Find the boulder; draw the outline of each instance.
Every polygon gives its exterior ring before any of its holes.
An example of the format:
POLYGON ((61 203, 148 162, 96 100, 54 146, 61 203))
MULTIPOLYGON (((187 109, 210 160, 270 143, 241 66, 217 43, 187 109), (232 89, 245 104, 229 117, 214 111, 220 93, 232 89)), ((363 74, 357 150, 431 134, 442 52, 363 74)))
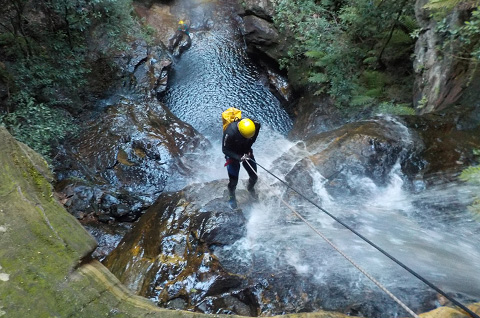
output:
POLYGON ((289 138, 293 140, 306 140, 325 131, 333 130, 340 127, 345 121, 339 109, 335 107, 329 98, 325 96, 317 96, 313 94, 313 90, 305 90, 298 99, 294 111, 295 118, 294 125, 289 134, 289 138))
MULTIPOLYGON (((241 211, 236 211, 229 208, 223 196, 226 186, 226 182, 214 182, 203 185, 192 185, 182 191, 162 194, 127 234, 112 253, 104 260, 104 264, 129 288, 137 294, 156 300, 160 305, 173 308, 195 310, 206 312, 218 312, 219 308, 212 309, 212 303, 222 303, 223 310, 249 315, 256 315, 256 308, 251 304, 243 302, 237 294, 241 292, 237 288, 242 285, 243 277, 226 271, 212 251, 215 247, 230 245, 246 235, 246 220, 241 211), (225 294, 230 294, 228 303, 225 299, 225 294), (235 308, 242 310, 237 312, 235 308)), ((239 196, 239 202, 244 202, 246 198, 242 192, 239 196)))
POLYGON ((277 30, 273 24, 265 20, 254 15, 249 15, 244 17, 243 16, 244 29, 243 31, 245 39, 248 45, 248 52, 256 54, 265 55, 275 61, 282 57, 280 47, 280 36, 277 30))
MULTIPOLYGON (((422 116, 380 117, 375 119, 347 124, 333 130, 320 133, 306 138, 304 142, 300 142, 282 157, 278 159, 277 167, 288 167, 286 171, 279 171, 280 175, 286 173, 286 179, 293 184, 299 184, 311 197, 315 197, 312 193, 315 181, 310 175, 320 174, 324 185, 330 194, 355 194, 362 190, 362 184, 350 184, 352 177, 362 179, 366 177, 365 181, 372 182, 377 186, 385 186, 390 180, 395 168, 404 178, 407 186, 415 187, 415 183, 424 186, 435 183, 455 180, 463 169, 476 163, 476 158, 472 150, 480 147, 480 128, 460 129, 456 124, 455 118, 430 114, 422 116), (290 168, 285 162, 292 161, 290 156, 301 156, 295 166, 290 168)), ((304 125, 314 125, 317 119, 313 118, 304 125)))
POLYGON ((256 45, 263 46, 269 46, 273 44, 278 44, 279 38, 278 33, 273 24, 265 20, 253 15, 248 16, 244 17, 245 31, 245 37, 247 41, 256 45))
POLYGON ((80 219, 92 213, 103 220, 108 221, 114 219, 133 220, 150 205, 155 201, 159 194, 167 188, 180 189, 185 182, 183 176, 189 173, 189 155, 198 147, 207 147, 210 143, 190 126, 182 122, 167 109, 153 98, 143 100, 132 100, 128 98, 121 98, 116 103, 101 110, 85 119, 84 128, 77 136, 66 143, 54 160, 55 172, 57 179, 56 190, 65 196, 62 201, 70 212, 80 219))
POLYGON ((271 22, 273 21, 273 17, 275 13, 275 8, 273 2, 270 0, 247 0, 242 2, 243 8, 246 12, 242 15, 253 15, 265 20, 271 22))
MULTIPOLYGON (((313 194, 314 180, 309 176, 318 173, 323 176, 326 188, 333 194, 338 191, 344 195, 348 193, 353 194, 360 189, 349 183, 353 175, 360 178, 367 177, 378 186, 385 186, 389 181, 391 171, 398 162, 403 166, 412 153, 421 152, 425 147, 422 141, 415 134, 411 135, 407 133, 407 128, 399 121, 387 118, 379 119, 347 124, 337 129, 321 133, 307 139, 305 144, 299 143, 298 147, 306 147, 302 150, 296 147, 285 157, 288 161, 288 155, 294 155, 297 151, 306 151, 303 159, 299 160, 286 176, 286 180, 290 183, 301 185, 310 197, 316 197, 313 194), (312 173, 304 173, 308 170, 312 173)), ((278 166, 284 166, 279 162, 278 166)))

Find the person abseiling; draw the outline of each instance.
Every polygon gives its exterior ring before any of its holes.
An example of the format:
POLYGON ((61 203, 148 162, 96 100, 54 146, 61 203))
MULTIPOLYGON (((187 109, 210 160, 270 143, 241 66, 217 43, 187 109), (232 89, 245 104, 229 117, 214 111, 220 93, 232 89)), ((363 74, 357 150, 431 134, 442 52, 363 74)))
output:
POLYGON ((177 30, 184 33, 188 36, 189 36, 189 28, 187 24, 182 20, 180 20, 178 24, 178 26, 177 30))
POLYGON ((190 29, 188 25, 185 21, 181 20, 178 22, 178 26, 176 31, 173 37, 169 39, 169 44, 168 48, 172 53, 177 47, 179 50, 178 54, 179 54, 191 47, 190 29), (181 42, 184 38, 185 35, 186 37, 186 43, 183 43, 181 47, 179 47, 178 46, 179 46, 181 42))
POLYGON ((237 207, 235 192, 239 177, 240 161, 250 177, 249 178, 247 189, 253 198, 257 198, 254 188, 254 186, 257 181, 257 166, 255 162, 252 147, 257 138, 261 126, 259 122, 255 122, 248 118, 243 118, 245 119, 231 122, 225 129, 223 135, 222 150, 225 155, 226 161, 225 165, 227 168, 229 179, 228 187, 229 195, 229 206, 234 209, 237 207))

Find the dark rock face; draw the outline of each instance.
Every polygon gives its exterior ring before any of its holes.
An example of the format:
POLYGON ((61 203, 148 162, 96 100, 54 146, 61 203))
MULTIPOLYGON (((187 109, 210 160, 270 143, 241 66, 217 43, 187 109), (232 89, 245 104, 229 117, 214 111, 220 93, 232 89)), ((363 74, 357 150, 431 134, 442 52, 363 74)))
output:
POLYGON ((429 114, 424 116, 411 116, 403 117, 402 120, 411 131, 418 135, 424 145, 419 151, 413 153, 408 159, 403 166, 403 171, 409 176, 415 176, 420 177, 428 183, 435 176, 436 182, 448 181, 452 178, 456 178, 459 173, 468 166, 476 164, 477 159, 472 150, 480 148, 480 126, 477 125, 472 127, 464 128, 459 124, 459 114, 441 115, 429 114))
POLYGON ((254 45, 260 46, 260 47, 264 46, 279 45, 279 35, 277 31, 271 23, 265 20, 253 15, 248 16, 244 17, 245 37, 246 41, 254 45))
POLYGON ((243 1, 241 7, 236 10, 241 19, 241 29, 247 48, 247 52, 258 65, 261 68, 268 74, 269 89, 283 105, 288 112, 293 115, 291 109, 294 102, 294 92, 290 84, 287 79, 287 72, 279 68, 279 60, 285 56, 288 46, 288 39, 278 31, 273 22, 273 17, 275 13, 275 6, 273 2, 269 0, 254 1, 254 0, 243 1))
MULTIPOLYGON (((425 6, 428 1, 418 0, 415 5, 416 18, 422 29, 416 42, 415 51, 414 67, 416 74, 413 101, 420 114, 424 114, 445 109, 455 103, 460 99, 469 83, 477 81, 478 72, 474 73, 476 66, 470 60, 469 52, 465 52, 464 43, 452 40, 437 30, 437 23, 425 6)), ((446 30, 441 31, 446 34, 453 32, 469 18, 471 7, 459 5, 445 18, 446 30)))
MULTIPOLYGON (((397 162, 403 163, 412 152, 420 151, 424 147, 422 141, 414 136, 407 138, 405 134, 407 130, 399 121, 379 119, 369 121, 347 124, 338 129, 316 135, 308 139, 304 146, 309 155, 299 161, 287 175, 286 180, 293 184, 298 184, 305 190, 312 191, 314 180, 310 177, 305 177, 304 171, 318 171, 325 179, 327 189, 333 193, 339 191, 344 194, 350 192, 358 191, 348 183, 352 176, 368 177, 379 186, 384 185, 388 182, 390 173, 397 162)), ((306 194, 315 197, 312 192, 306 194)), ((316 175, 312 173, 307 175, 316 175)))
POLYGON ((308 92, 303 92, 297 102, 295 109, 295 119, 294 126, 289 134, 289 138, 295 140, 306 140, 323 132, 338 128, 345 123, 339 110, 336 108, 328 97, 323 97, 315 96, 308 92))
POLYGON ((82 218, 91 213, 95 213, 100 220, 107 221, 112 219, 131 220, 136 219, 141 212, 151 205, 161 192, 169 185, 175 189, 175 182, 182 184, 182 176, 189 173, 190 169, 187 164, 189 155, 196 147, 207 147, 209 143, 192 128, 178 119, 155 100, 147 99, 142 102, 122 99, 115 104, 86 120, 83 132, 75 139, 71 140, 55 158, 55 172, 59 181, 55 189, 65 196, 64 203, 68 210, 78 218, 82 218))
POLYGON ((247 0, 242 2, 245 10, 245 15, 254 15, 262 19, 272 22, 272 18, 275 12, 275 8, 273 2, 269 0, 247 0))
MULTIPOLYGON (((429 115, 427 116, 407 116, 399 118, 380 118, 368 121, 347 124, 335 130, 321 133, 307 139, 305 143, 299 143, 297 148, 283 158, 288 161, 290 156, 303 151, 307 153, 292 169, 286 177, 293 184, 300 184, 306 189, 312 189, 314 180, 310 177, 306 177, 301 171, 318 171, 325 179, 325 186, 333 193, 339 191, 353 194, 357 190, 349 185, 348 181, 353 176, 366 176, 378 186, 385 185, 389 179, 389 175, 394 168, 398 164, 407 181, 420 181, 428 183, 432 176, 443 175, 447 178, 453 178, 466 167, 476 162, 472 149, 480 147, 480 135, 478 127, 470 130, 458 130, 454 118, 429 115)), ((282 168, 282 157, 277 166, 282 168)))
POLYGON ((250 54, 258 56, 266 62, 269 63, 278 65, 278 60, 286 54, 286 49, 288 46, 287 39, 279 33, 273 23, 273 18, 275 11, 275 6, 272 1, 268 0, 256 1, 244 1, 242 9, 239 13, 243 21, 243 30, 245 41, 247 44, 247 50, 250 54))
POLYGON ((241 211, 231 210, 221 196, 226 184, 216 182, 211 184, 191 186, 180 192, 163 194, 124 238, 119 245, 105 260, 105 265, 132 290, 139 294, 156 300, 163 306, 179 309, 195 309, 205 312, 211 312, 215 308, 244 314, 249 316, 256 313, 253 304, 241 300, 249 294, 241 288, 244 278, 240 275, 226 271, 212 251, 215 247, 230 245, 246 235, 245 224, 246 220, 241 211))
MULTIPOLYGON (((184 176, 190 172, 188 165, 189 155, 194 149, 209 146, 208 141, 191 127, 177 118, 157 100, 166 90, 169 72, 172 61, 161 38, 154 38, 155 45, 149 45, 143 40, 137 39, 132 42, 129 50, 123 52, 115 61, 122 76, 117 75, 115 84, 110 83, 108 98, 96 101, 96 108, 82 116, 83 123, 81 132, 66 143, 56 156, 53 164, 58 181, 56 189, 63 197, 62 201, 70 212, 80 219, 90 216, 103 222, 116 220, 129 221, 134 220, 166 189, 179 189, 185 185, 184 176)), ((172 22, 163 35, 171 34, 172 29, 176 25, 166 5, 154 5, 151 10, 165 13, 172 22)), ((152 11, 138 4, 135 8, 146 18, 152 18, 152 11)), ((97 74, 100 89, 105 89, 101 83, 102 73, 97 74)))

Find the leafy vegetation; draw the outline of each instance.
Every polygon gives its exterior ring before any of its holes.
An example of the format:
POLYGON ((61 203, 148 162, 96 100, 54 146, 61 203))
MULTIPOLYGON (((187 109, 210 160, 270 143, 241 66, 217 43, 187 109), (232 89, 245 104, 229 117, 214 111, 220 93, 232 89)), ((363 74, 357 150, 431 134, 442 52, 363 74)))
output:
POLYGON ((34 99, 26 94, 20 94, 16 96, 16 106, 15 111, 6 114, 0 117, 1 121, 8 127, 10 131, 16 138, 25 143, 38 152, 48 158, 56 141, 61 137, 68 133, 75 132, 75 126, 70 116, 65 110, 49 107, 41 103, 36 103, 34 99))
POLYGON ((409 35, 417 28, 413 10, 413 0, 394 1, 376 0, 324 0, 320 1, 310 0, 299 2, 284 0, 277 0, 277 12, 275 18, 276 25, 291 37, 292 41, 287 58, 282 61, 282 66, 291 70, 297 68, 310 68, 314 71, 297 72, 304 75, 300 80, 315 87, 316 94, 328 94, 339 108, 351 111, 355 108, 370 108, 381 104, 384 110, 386 103, 391 110, 398 105, 404 112, 410 100, 412 77, 411 56, 414 46, 414 39, 409 35))
POLYGON ((133 17, 131 0, 50 0, 44 1, 22 0, 5 0, 0 9, 0 85, 3 93, 0 97, 3 101, 0 105, 0 120, 16 137, 45 155, 49 154, 52 145, 72 131, 73 123, 69 112, 80 112, 85 103, 82 98, 89 83, 92 61, 100 59, 108 60, 118 50, 124 48, 131 32, 136 29, 133 17))
MULTIPOLYGON (((480 184, 480 166, 471 166, 462 171, 462 172, 459 177, 460 180, 470 183, 478 185, 480 184)), ((472 212, 480 214, 480 196, 477 196, 474 201, 470 207, 470 209, 472 212)), ((472 151, 475 153, 473 154, 479 157, 480 155, 480 150, 476 149, 472 151)))
MULTIPOLYGON (((465 59, 478 64, 480 60, 480 7, 476 6, 472 11, 470 16, 466 22, 458 26, 452 26, 448 18, 443 15, 435 15, 438 19, 436 31, 445 39, 442 45, 442 51, 456 59, 465 59), (455 44, 455 51, 452 51, 452 44, 455 44)), ((440 12, 445 12, 445 8, 450 8, 450 5, 448 1, 435 1, 436 6, 434 8, 440 12), (446 6, 446 7, 437 8, 442 4, 446 6)))

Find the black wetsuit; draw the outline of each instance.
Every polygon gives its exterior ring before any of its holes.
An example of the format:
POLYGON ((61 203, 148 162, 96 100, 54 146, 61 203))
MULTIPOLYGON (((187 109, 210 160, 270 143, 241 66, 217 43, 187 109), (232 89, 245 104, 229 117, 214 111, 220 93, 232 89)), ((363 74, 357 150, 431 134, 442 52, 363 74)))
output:
POLYGON ((248 162, 242 162, 243 166, 249 175, 249 179, 248 190, 252 190, 258 178, 256 174, 257 166, 254 161, 252 146, 256 140, 261 126, 259 122, 254 122, 255 126, 255 133, 253 137, 249 138, 243 137, 238 129, 238 122, 233 122, 228 125, 223 134, 222 146, 222 150, 225 155, 227 168, 229 179, 228 189, 232 192, 236 189, 239 174, 241 157, 245 154, 248 154, 252 160, 248 160, 248 162))

